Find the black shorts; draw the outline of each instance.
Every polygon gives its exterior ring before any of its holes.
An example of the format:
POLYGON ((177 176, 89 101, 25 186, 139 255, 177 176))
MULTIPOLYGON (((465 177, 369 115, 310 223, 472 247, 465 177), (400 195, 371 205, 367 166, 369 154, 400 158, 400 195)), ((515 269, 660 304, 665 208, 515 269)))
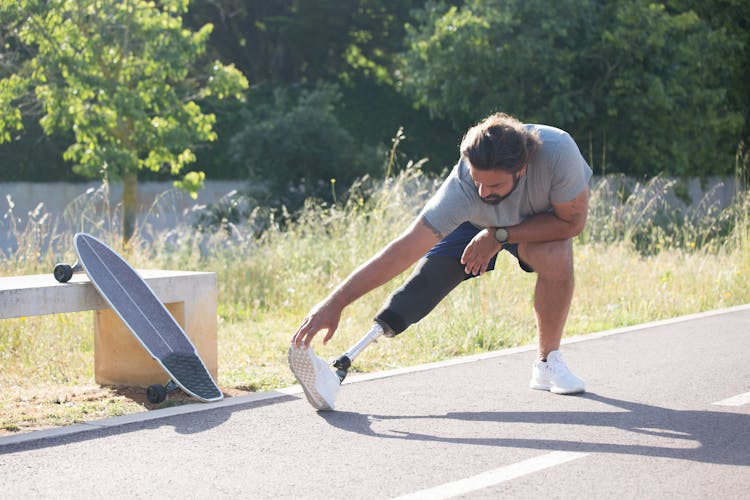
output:
MULTIPOLYGON (((481 230, 469 222, 465 222, 444 238, 428 251, 425 257, 438 256, 453 257, 459 260, 468 244, 481 230)), ((527 272, 534 272, 533 268, 518 257, 518 244, 504 244, 502 250, 509 252, 517 259, 520 267, 527 272)), ((487 270, 490 271, 494 268, 497 255, 490 260, 487 270)), ((468 275, 468 277, 473 277, 473 275, 468 275)))

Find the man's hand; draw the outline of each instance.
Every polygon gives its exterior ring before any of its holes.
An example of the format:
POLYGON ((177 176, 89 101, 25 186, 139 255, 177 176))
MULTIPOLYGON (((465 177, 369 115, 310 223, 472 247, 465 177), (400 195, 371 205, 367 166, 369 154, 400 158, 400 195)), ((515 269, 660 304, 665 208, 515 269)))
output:
POLYGON ((321 330, 326 329, 326 334, 323 339, 323 344, 326 344, 333 336, 338 326, 343 308, 335 304, 330 297, 313 307, 305 318, 293 337, 291 342, 297 347, 303 346, 308 347, 317 333, 321 330))
POLYGON ((490 228, 481 231, 469 242, 464 251, 461 258, 461 262, 465 267, 466 274, 480 275, 486 272, 490 261, 500 250, 503 246, 494 238, 494 230, 490 228))

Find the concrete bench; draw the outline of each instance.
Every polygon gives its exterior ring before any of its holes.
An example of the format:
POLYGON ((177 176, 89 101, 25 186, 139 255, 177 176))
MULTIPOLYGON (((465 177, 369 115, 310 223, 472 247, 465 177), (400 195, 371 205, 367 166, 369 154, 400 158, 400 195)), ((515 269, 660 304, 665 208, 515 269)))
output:
MULTIPOLYGON (((51 272, 47 274, 12 277, 0 277, 0 319, 94 310, 95 380, 99 385, 147 385, 167 382, 167 375, 148 354, 98 292, 84 273, 77 274, 66 284, 57 283, 51 272)), ((217 378, 217 285, 215 273, 159 270, 137 270, 189 336, 212 376, 217 378)))

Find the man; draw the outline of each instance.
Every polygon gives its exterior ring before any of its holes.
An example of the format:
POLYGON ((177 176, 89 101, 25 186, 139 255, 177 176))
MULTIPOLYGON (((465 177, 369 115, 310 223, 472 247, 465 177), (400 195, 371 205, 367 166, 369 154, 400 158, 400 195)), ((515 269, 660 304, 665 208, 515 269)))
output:
POLYGON ((353 358, 379 335, 395 336, 425 316, 460 282, 493 269, 497 254, 502 250, 514 255, 523 271, 537 273, 534 300, 538 338, 538 359, 533 363, 530 387, 559 394, 579 393, 585 390, 585 383, 569 370, 558 351, 574 289, 573 238, 584 229, 588 208, 588 185, 592 172, 572 138, 562 130, 542 125, 525 125, 507 114, 497 113, 469 129, 461 143, 459 161, 440 188, 409 227, 372 258, 359 267, 307 315, 293 337, 289 357, 290 365, 314 407, 332 410, 338 384, 325 364, 308 349, 319 330, 327 330, 322 342, 327 343, 336 331, 343 309, 363 295, 391 280, 420 260, 410 279, 393 294, 375 318, 375 324, 361 342, 334 363, 342 381, 353 358))

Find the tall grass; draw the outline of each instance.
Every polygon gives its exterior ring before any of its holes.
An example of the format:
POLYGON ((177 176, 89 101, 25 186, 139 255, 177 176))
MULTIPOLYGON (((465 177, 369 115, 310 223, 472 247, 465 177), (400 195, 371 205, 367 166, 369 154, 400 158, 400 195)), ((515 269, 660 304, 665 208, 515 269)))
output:
MULTIPOLYGON (((409 225, 439 181, 426 175, 415 165, 381 184, 364 178, 333 206, 310 200, 298 214, 256 207, 243 222, 226 219, 216 227, 197 227, 186 224, 154 235, 146 226, 128 245, 121 242, 118 230, 118 208, 107 205, 106 185, 75 200, 66 214, 77 228, 104 239, 136 267, 214 271, 219 277, 219 381, 222 386, 254 390, 273 388, 294 382, 284 362, 289 339, 307 311, 356 267, 409 225)), ((665 178, 628 186, 620 178, 606 178, 593 185, 588 227, 575 243, 577 286, 566 334, 581 334, 716 308, 750 302, 750 200, 741 192, 731 206, 721 209, 707 198, 697 208, 677 209, 672 204, 674 185, 665 178)), ((535 328, 532 306, 534 277, 519 270, 514 259, 503 256, 494 272, 464 283, 429 316, 396 339, 381 341, 358 358, 355 369, 368 372, 534 342, 535 328)), ((46 384, 84 385, 93 383, 93 331, 90 313, 0 320, 0 387, 27 387, 46 384)), ((13 224, 17 247, 6 250, 0 263, 0 276, 49 272, 56 261, 73 261, 72 234, 58 230, 59 224, 40 207, 21 228, 10 207, 3 224, 13 224)), ((405 279, 406 274, 361 299, 346 310, 337 334, 328 346, 316 345, 317 353, 330 358, 346 349, 364 333, 388 294, 405 279)), ((155 204, 153 211, 169 210, 169 194, 155 204)))

